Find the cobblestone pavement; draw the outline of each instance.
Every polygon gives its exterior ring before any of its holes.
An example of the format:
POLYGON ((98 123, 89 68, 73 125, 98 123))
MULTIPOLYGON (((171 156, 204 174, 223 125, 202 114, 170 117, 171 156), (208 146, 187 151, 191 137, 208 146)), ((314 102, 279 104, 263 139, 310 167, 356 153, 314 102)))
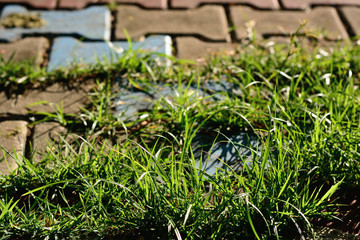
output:
MULTIPOLYGON (((20 21, 14 28, 6 28, 0 25, 0 55, 6 59, 12 57, 16 61, 27 59, 34 59, 37 66, 46 66, 49 71, 61 67, 66 67, 74 58, 87 63, 95 63, 99 58, 113 56, 116 51, 109 47, 108 41, 126 50, 128 46, 124 28, 130 36, 135 47, 183 58, 201 61, 208 53, 233 51, 239 43, 249 38, 250 34, 255 33, 257 38, 267 41, 287 42, 288 36, 296 31, 301 21, 309 20, 303 31, 318 33, 320 44, 327 46, 352 39, 356 41, 356 37, 360 35, 360 0, 116 0, 113 9, 108 7, 111 0, 0 0, 0 23, 13 14, 38 16, 46 22, 37 28, 23 28, 20 21)), ((9 153, 4 155, 0 150, 0 159, 7 159, 0 162, 0 171, 5 173, 17 166, 10 154, 24 155, 30 144, 41 153, 46 148, 48 139, 53 139, 56 134, 66 130, 57 123, 43 123, 32 127, 28 126, 29 120, 25 116, 29 109, 28 104, 33 102, 42 101, 58 104, 62 102, 66 113, 77 113, 79 108, 86 104, 86 94, 91 86, 81 86, 70 90, 56 84, 41 90, 36 89, 11 99, 0 90, 0 144, 9 153)), ((29 110, 50 111, 49 107, 41 106, 32 106, 29 110)))

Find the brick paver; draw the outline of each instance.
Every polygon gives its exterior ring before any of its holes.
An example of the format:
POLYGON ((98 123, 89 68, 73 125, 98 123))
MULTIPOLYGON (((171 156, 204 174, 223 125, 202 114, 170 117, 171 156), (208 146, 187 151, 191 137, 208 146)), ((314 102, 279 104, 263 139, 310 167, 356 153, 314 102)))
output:
POLYGON ((340 10, 346 19, 350 26, 353 33, 356 35, 360 36, 360 7, 341 7, 340 10))
POLYGON ((284 8, 289 9, 305 9, 310 7, 314 5, 356 5, 360 6, 360 1, 358 0, 279 0, 281 1, 284 8))
MULTIPOLYGON (((15 152, 17 155, 20 161, 24 153, 25 149, 28 130, 27 129, 27 122, 23 121, 4 121, 0 123, 0 145, 13 156, 15 157, 15 152)), ((5 153, 5 157, 2 148, 0 148, 0 174, 6 174, 10 172, 15 169, 17 165, 13 157, 5 153)))
MULTIPOLYGON (((55 150, 50 148, 52 143, 58 143, 60 139, 60 135, 64 137, 66 141, 70 140, 70 136, 65 136, 67 132, 67 129, 59 124, 60 123, 52 122, 43 122, 45 123, 40 123, 35 125, 33 130, 34 132, 33 134, 32 149, 34 152, 33 158, 36 162, 40 160, 46 155, 48 150, 53 151, 55 150)), ((57 147, 57 145, 54 146, 57 147)))
POLYGON ((80 86, 77 86, 70 89, 60 84, 54 84, 43 89, 42 88, 28 91, 21 95, 8 99, 4 92, 0 92, 0 117, 7 117, 12 116, 23 115, 27 114, 28 110, 34 111, 49 112, 57 112, 56 105, 61 106, 62 103, 64 113, 70 113, 75 114, 80 112, 79 107, 85 107, 89 102, 87 95, 93 85, 84 83, 80 86), (42 104, 34 106, 28 107, 31 103, 46 101, 51 104, 42 104))
POLYGON ((83 10, 73 11, 35 11, 29 10, 22 6, 18 5, 8 5, 3 10, 0 17, 5 17, 10 14, 17 13, 34 13, 32 14, 40 13, 41 18, 45 20, 45 25, 39 28, 33 28, 29 29, 21 28, 8 28, 0 30, 0 39, 8 41, 13 41, 19 39, 24 35, 37 35, 41 34, 64 35, 62 34, 71 35, 79 35, 90 39, 99 40, 103 39, 110 40, 110 10, 104 6, 93 6, 83 10))
POLYGON ((315 8, 309 12, 295 11, 259 11, 243 6, 234 6, 230 8, 231 15, 235 28, 236 37, 238 40, 247 38, 249 25, 253 25, 253 30, 259 39, 260 38, 265 35, 288 35, 296 32, 299 26, 299 23, 305 20, 309 20, 307 24, 301 31, 303 33, 307 32, 318 33, 320 32, 324 34, 327 39, 333 40, 346 39, 348 36, 346 31, 337 13, 335 8, 329 7, 319 7, 315 8))
MULTIPOLYGON (((50 71, 60 67, 66 67, 75 60, 78 62, 89 64, 95 64, 98 62, 111 61, 109 60, 117 61, 124 51, 129 50, 129 45, 127 41, 121 41, 113 42, 111 47, 107 42, 83 42, 71 37, 55 38, 53 45, 47 70, 50 71)), ((171 56, 172 52, 172 43, 170 37, 162 35, 163 36, 152 36, 147 38, 140 42, 136 42, 132 43, 132 49, 135 50, 140 50, 139 49, 150 52, 154 52, 171 56)))
POLYGON ((29 38, 22 39, 13 43, 0 43, 0 55, 6 60, 12 59, 12 60, 17 62, 25 60, 34 60, 34 63, 39 66, 43 63, 43 58, 49 46, 49 42, 46 38, 40 37, 27 37, 29 38))
MULTIPOLYGON (((302 37, 297 39, 297 48, 301 48, 306 51, 314 51, 316 47, 317 48, 316 50, 321 52, 323 53, 328 52, 329 55, 332 49, 340 44, 341 42, 332 41, 320 40, 316 41, 315 39, 311 39, 304 37, 302 37)), ((289 47, 290 42, 291 42, 289 37, 279 36, 273 36, 271 37, 270 37, 264 41, 263 46, 270 46, 275 44, 280 45, 285 47, 289 47)))
MULTIPOLYGON (((238 44, 225 43, 221 43, 205 42, 193 37, 176 37, 177 53, 178 58, 194 60, 198 62, 204 62, 205 58, 206 57, 212 54, 234 54, 236 49, 242 46, 238 44)), ((337 43, 332 41, 326 41, 324 40, 316 42, 312 42, 306 38, 300 38, 299 41, 299 46, 309 50, 314 49, 314 47, 320 47, 324 50, 337 45, 337 43)), ((287 47, 290 43, 290 38, 282 36, 274 36, 267 39, 263 42, 263 46, 269 46, 270 43, 277 44, 285 45, 287 47)))
POLYGON ((197 60, 201 61, 203 58, 212 53, 216 53, 220 52, 224 54, 229 52, 234 51, 235 48, 233 44, 229 43, 223 43, 205 42, 198 39, 194 37, 178 37, 177 39, 176 37, 177 49, 177 57, 179 58, 197 60))
POLYGON ((111 2, 121 3, 132 4, 137 4, 145 8, 157 8, 162 9, 167 8, 167 0, 60 0, 59 3, 59 8, 78 9, 84 8, 85 7, 90 4, 107 4, 111 2))
POLYGON ((176 8, 194 8, 199 6, 202 4, 214 4, 212 3, 221 4, 248 4, 253 6, 257 8, 268 9, 277 9, 279 8, 279 4, 277 0, 171 0, 170 5, 171 7, 176 8))
POLYGON ((123 6, 118 8, 116 29, 115 34, 116 39, 125 39, 126 37, 123 30, 126 29, 129 34, 132 38, 137 38, 144 35, 151 34, 200 35, 211 40, 226 41, 230 40, 225 12, 221 6, 205 6, 198 9, 190 10, 146 10, 133 6, 123 6))
POLYGON ((45 9, 53 9, 57 6, 56 5, 57 0, 0 0, 0 4, 25 4, 30 6, 34 8, 45 9))

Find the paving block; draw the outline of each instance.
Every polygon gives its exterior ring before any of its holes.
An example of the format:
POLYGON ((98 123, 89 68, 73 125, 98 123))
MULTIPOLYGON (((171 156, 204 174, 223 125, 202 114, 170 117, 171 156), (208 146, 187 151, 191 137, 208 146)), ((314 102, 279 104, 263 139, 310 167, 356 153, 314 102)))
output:
POLYGON ((232 43, 210 42, 206 42, 202 41, 197 38, 193 37, 176 37, 177 49, 177 58, 196 60, 201 61, 210 54, 220 53, 225 54, 230 54, 235 51, 235 47, 232 43))
POLYGON ((52 9, 56 8, 56 4, 57 0, 0 0, 0 4, 25 4, 30 6, 34 8, 43 9, 52 9))
POLYGON ((47 155, 48 151, 55 151, 50 147, 54 146, 57 147, 56 143, 62 142, 60 135, 67 141, 71 141, 71 136, 69 135, 66 136, 67 132, 68 132, 66 128, 55 122, 46 122, 40 123, 35 125, 33 131, 33 143, 32 148, 33 154, 33 158, 35 161, 39 161, 43 159, 43 157, 47 155))
POLYGON ((333 5, 356 5, 360 6, 360 1, 358 0, 279 0, 281 1, 284 8, 289 9, 305 9, 310 7, 314 5, 328 5, 326 6, 333 5))
POLYGON ((15 153, 17 156, 20 161, 25 151, 26 141, 28 132, 27 127, 27 122, 23 121, 4 121, 0 123, 0 145, 2 148, 0 148, 0 174, 7 174, 18 167, 17 166, 15 153), (7 151, 3 151, 3 147, 7 151))
POLYGON ((110 40, 110 27, 111 21, 110 10, 104 6, 93 6, 83 10, 73 11, 31 11, 19 5, 6 5, 1 14, 1 18, 5 17, 10 14, 16 13, 25 14, 27 13, 32 14, 40 14, 41 18, 45 20, 45 25, 39 28, 33 28, 29 29, 21 28, 8 28, 0 30, 0 40, 13 41, 22 38, 23 35, 37 35, 41 34, 62 35, 77 35, 93 40, 110 40))
POLYGON ((118 117, 125 121, 131 120, 132 121, 137 119, 137 115, 140 111, 149 110, 153 107, 153 101, 156 99, 153 99, 151 95, 150 95, 145 92, 138 91, 130 89, 121 89, 114 103, 115 103, 116 110, 114 114, 114 116, 118 117))
MULTIPOLYGON (((199 132, 194 138, 191 144, 194 152, 194 157, 198 168, 204 171, 210 176, 214 176, 222 171, 231 171, 240 172, 245 164, 251 168, 255 159, 261 160, 262 145, 260 140, 256 135, 243 132, 225 137, 221 135, 217 136, 215 134, 203 133, 199 132)), ((267 165, 267 168, 271 163, 270 159, 267 165)))
POLYGON ((137 119, 138 113, 145 110, 150 111, 153 107, 153 103, 161 97, 172 95, 173 93, 172 89, 167 85, 160 84, 151 86, 142 86, 142 82, 137 86, 132 85, 127 79, 122 79, 118 84, 118 93, 115 99, 114 104, 116 109, 114 115, 120 118, 124 121, 128 121, 129 120, 133 121, 137 119))
POLYGON ((34 65, 40 66, 43 62, 43 58, 49 46, 49 42, 46 38, 40 37, 27 37, 29 38, 22 39, 12 43, 0 43, 0 55, 7 61, 10 59, 17 62, 27 60, 34 60, 34 65))
POLYGON ((132 4, 136 4, 141 6, 145 8, 154 8, 163 9, 167 8, 167 0, 75 0, 77 1, 71 0, 60 0, 59 3, 59 8, 75 9, 80 9, 85 7, 91 4, 107 4, 111 2, 121 3, 132 4))
POLYGON ((358 5, 358 6, 360 5, 360 1, 358 0, 310 0, 310 3, 313 5, 358 5))
POLYGON ((337 13, 335 8, 329 7, 317 7, 309 12, 289 11, 259 11, 243 6, 234 6, 230 8, 231 17, 236 30, 235 29, 236 38, 239 40, 247 38, 249 36, 249 32, 254 32, 259 40, 264 36, 279 35, 289 35, 295 33, 299 27, 301 22, 308 20, 307 24, 300 32, 302 33, 309 32, 317 34, 323 34, 327 40, 339 40, 348 38, 347 33, 337 13))
POLYGON ((27 114, 30 109, 30 111, 47 112, 57 112, 57 106, 62 107, 64 113, 77 114, 80 112, 80 107, 85 107, 89 103, 88 94, 94 86, 94 84, 84 82, 80 85, 72 86, 66 86, 58 83, 42 88, 27 90, 23 95, 19 95, 8 99, 4 92, 0 92, 0 117, 12 117, 27 114), (30 105, 34 103, 41 103, 43 104, 30 105))
MULTIPOLYGON (((116 61, 122 54, 122 52, 129 49, 129 45, 127 41, 121 41, 113 42, 111 47, 108 42, 82 42, 74 38, 68 37, 62 37, 60 38, 55 38, 47 70, 50 71, 60 67, 67 67, 75 62, 89 64, 96 64, 98 61, 103 62, 106 60, 116 61)), ((136 50, 140 49, 145 51, 163 54, 171 56, 172 52, 172 44, 170 36, 161 35, 149 37, 142 41, 132 43, 132 49, 136 50)), ((153 57, 156 57, 155 53, 153 57)))
POLYGON ((124 29, 128 32, 131 38, 138 38, 145 35, 150 34, 200 35, 211 40, 224 41, 230 41, 230 37, 228 31, 227 21, 224 9, 220 6, 212 6, 208 5, 197 9, 189 10, 145 10, 135 6, 121 6, 117 8, 117 22, 115 32, 116 39, 126 39, 124 29))
POLYGON ((282 4, 282 6, 286 9, 305 9, 310 7, 310 4, 311 0, 280 0, 282 4))
MULTIPOLYGON (((300 48, 300 47, 304 50, 313 52, 315 49, 319 50, 325 54, 327 54, 323 51, 330 51, 330 52, 336 47, 340 47, 343 43, 344 45, 345 41, 327 41, 322 39, 318 40, 314 39, 310 39, 305 37, 301 38, 299 38, 297 43, 298 43, 297 47, 300 48)), ((268 38, 263 45, 264 46, 269 46, 275 44, 284 45, 282 46, 288 47, 290 43, 291 42, 289 37, 275 36, 268 38)))
POLYGON ((352 30, 354 34, 360 36, 360 7, 341 7, 340 10, 347 21, 349 23, 352 30))
POLYGON ((170 4, 172 8, 195 8, 203 4, 245 4, 250 5, 257 8, 266 9, 280 9, 279 4, 277 0, 171 0, 170 4))
MULTIPOLYGON (((123 119, 123 121, 132 120, 136 120, 138 113, 144 110, 151 110, 153 106, 153 103, 161 99, 167 103, 166 105, 175 105, 179 104, 177 100, 180 94, 177 86, 158 84, 142 86, 140 82, 138 87, 131 86, 127 80, 123 79, 119 85, 119 92, 114 102, 116 109, 114 115, 123 119)), ((240 89, 235 84, 225 80, 225 75, 223 80, 210 80, 202 83, 199 89, 196 82, 192 86, 182 85, 183 92, 182 94, 187 94, 188 100, 189 103, 197 101, 202 98, 207 97, 206 101, 214 102, 224 100, 227 96, 236 97, 234 96, 241 97, 242 93, 240 89)))

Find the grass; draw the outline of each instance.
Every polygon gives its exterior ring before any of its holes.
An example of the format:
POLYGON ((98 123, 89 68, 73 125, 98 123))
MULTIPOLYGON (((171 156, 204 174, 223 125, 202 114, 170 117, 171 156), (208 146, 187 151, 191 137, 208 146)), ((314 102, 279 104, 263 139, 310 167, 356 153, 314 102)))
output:
POLYGON ((58 121, 76 134, 74 143, 60 142, 39 162, 17 156, 20 165, 17 171, 7 176, 1 176, 0 199, 0 239, 194 239, 290 239, 303 236, 313 236, 313 219, 335 219, 338 215, 338 205, 342 200, 334 197, 344 186, 356 188, 360 181, 359 153, 360 131, 359 103, 360 55, 359 45, 340 48, 332 52, 318 49, 310 52, 292 45, 284 49, 279 46, 263 47, 255 44, 239 49, 233 56, 222 55, 209 59, 206 65, 200 68, 174 59, 171 67, 159 66, 148 56, 139 57, 137 52, 128 52, 114 64, 106 65, 98 64, 85 69, 66 70, 48 73, 43 70, 36 71, 23 65, 3 61, 0 65, 6 77, 0 80, 1 85, 13 89, 21 89, 45 79, 49 82, 65 79, 71 81, 93 79, 97 86, 90 95, 91 103, 79 116, 63 115, 61 105, 55 113, 41 113, 47 121, 58 121), (245 167, 239 172, 229 171, 210 176, 196 166, 192 142, 200 131, 215 137, 220 134, 227 136, 245 132, 257 135, 261 140, 262 154, 254 157, 252 167, 245 167), (174 87, 177 93, 174 97, 155 100, 152 110, 141 112, 135 120, 128 121, 113 115, 115 91, 113 85, 126 78, 133 88, 146 92, 159 83, 174 87), (228 92, 224 92, 221 100, 211 102, 211 97, 194 98, 189 87, 203 89, 209 80, 229 82, 234 87, 228 92), (15 81, 27 75, 27 81, 15 81))

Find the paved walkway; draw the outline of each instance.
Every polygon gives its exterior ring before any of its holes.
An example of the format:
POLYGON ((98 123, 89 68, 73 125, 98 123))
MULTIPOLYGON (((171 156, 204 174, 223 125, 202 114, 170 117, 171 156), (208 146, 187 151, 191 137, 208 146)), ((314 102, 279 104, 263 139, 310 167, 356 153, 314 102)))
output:
MULTIPOLYGON (((35 59, 35 65, 46 66, 48 71, 61 67, 67 67, 74 59, 93 64, 99 59, 115 57, 122 51, 129 48, 126 38, 127 33, 133 41, 133 47, 194 60, 202 61, 207 54, 220 51, 232 52, 238 44, 252 37, 266 41, 287 42, 288 36, 296 31, 301 21, 309 20, 302 32, 315 34, 318 38, 319 44, 326 46, 353 39, 360 35, 360 0, 154 0, 116 0, 117 4, 109 5, 110 0, 0 0, 0 53, 5 59, 9 59, 15 51, 14 60, 35 59), (113 43, 116 48, 109 48, 109 40, 113 43)), ((30 142, 35 148, 40 149, 46 146, 46 140, 53 134, 64 129, 53 123, 43 123, 32 128, 26 127, 29 121, 26 117, 29 102, 46 101, 57 104, 63 102, 65 113, 77 113, 79 107, 86 104, 87 86, 82 86, 72 90, 64 89, 58 85, 53 85, 44 90, 33 90, 15 98, 8 98, 4 92, 0 92, 0 145, 4 146, 8 151, 23 154, 30 142)), ((30 110, 53 111, 47 106, 30 107, 30 110)), ((3 160, 0 164, 0 171, 7 168, 3 160)), ((17 166, 12 162, 9 166, 17 166)))
MULTIPOLYGON (((116 0, 116 4, 109 4, 111 0, 0 0, 0 55, 8 60, 15 52, 14 60, 35 59, 35 65, 44 66, 50 71, 60 67, 66 67, 75 59, 88 63, 94 63, 99 59, 115 57, 129 47, 126 37, 128 33, 133 43, 133 47, 202 62, 207 54, 218 52, 230 53, 242 42, 254 37, 259 40, 286 43, 289 36, 297 30, 299 22, 308 21, 307 25, 302 29, 302 33, 316 36, 320 45, 329 46, 350 40, 357 41, 360 34, 360 0, 116 0), (108 47, 110 40, 116 48, 108 47)), ((46 148, 48 139, 56 139, 57 133, 67 131, 57 123, 42 123, 32 127, 28 125, 31 121, 27 116, 28 110, 39 111, 54 111, 49 105, 28 106, 31 102, 46 101, 55 104, 63 104, 65 113, 78 113, 79 107, 87 105, 86 95, 92 86, 84 85, 69 89, 56 84, 43 89, 34 89, 16 97, 8 97, 5 92, 0 91, 0 144, 7 152, 25 155, 31 147, 40 151, 34 158, 39 159, 46 148)), ((9 168, 14 169, 17 165, 12 158, 7 156, 7 161, 1 161, 5 157, 0 149, 0 171, 6 173, 9 168)))
POLYGON ((1 17, 3 19, 12 14, 37 13, 45 20, 45 24, 38 28, 0 28, 0 49, 5 58, 9 58, 16 48, 15 60, 34 57, 38 65, 43 65, 45 53, 49 53, 48 69, 52 70, 61 66, 65 66, 75 58, 90 62, 97 61, 89 55, 111 54, 108 46, 104 40, 111 41, 125 49, 127 48, 124 28, 134 41, 144 40, 138 47, 154 50, 181 58, 200 60, 209 52, 233 50, 239 42, 243 41, 255 34, 256 39, 264 39, 269 41, 286 42, 288 36, 296 31, 300 21, 309 20, 302 33, 314 33, 324 45, 352 38, 360 34, 360 0, 116 0, 117 4, 111 10, 106 7, 111 0, 0 0, 0 4, 2 8, 1 17), (161 35, 149 40, 145 37, 161 35))
MULTIPOLYGON (((126 37, 127 33, 133 42, 133 47, 198 61, 202 61, 207 54, 215 52, 231 52, 243 41, 253 37, 259 40, 286 43, 289 35, 295 32, 299 26, 299 22, 308 21, 302 32, 316 34, 319 44, 327 46, 351 39, 355 41, 360 34, 360 0, 117 0, 115 4, 109 4, 111 0, 0 0, 0 54, 7 60, 15 53, 14 60, 35 59, 35 65, 44 66, 50 71, 60 67, 66 67, 75 59, 87 63, 94 63, 99 59, 115 57, 121 54, 121 49, 125 50, 129 48, 126 37), (116 48, 108 47, 110 40, 116 48)), ((46 101, 57 104, 63 103, 65 113, 77 113, 80 106, 86 105, 86 93, 90 90, 86 85, 73 89, 65 89, 59 85, 53 85, 45 89, 29 91, 22 95, 10 98, 5 93, 0 91, 0 143, 7 151, 22 154, 31 146, 39 150, 46 148, 46 141, 65 129, 54 123, 44 123, 29 128, 27 114, 28 110, 53 111, 48 105, 43 105, 28 107, 29 102, 46 101)), ((16 164, 8 157, 9 162, 8 167, 4 161, 0 162, 0 171, 6 172, 7 167, 14 168, 16 164)), ((4 156, 0 150, 0 160, 4 156)))

